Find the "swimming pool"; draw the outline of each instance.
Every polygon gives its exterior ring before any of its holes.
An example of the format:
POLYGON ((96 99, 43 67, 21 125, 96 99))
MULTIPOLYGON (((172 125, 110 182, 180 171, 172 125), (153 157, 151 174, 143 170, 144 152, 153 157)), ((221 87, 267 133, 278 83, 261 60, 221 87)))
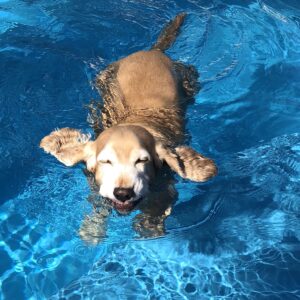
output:
POLYGON ((222 0, 145 1, 139 0, 93 1, 34 1, 0 0, 0 205, 0 299, 275 299, 298 299, 300 295, 300 92, 300 3, 296 0, 268 0, 260 1, 222 0), (92 132, 87 122, 88 111, 85 106, 92 99, 100 100, 92 82, 96 74, 113 61, 137 50, 148 48, 155 40, 163 25, 180 11, 188 11, 188 17, 176 42, 167 53, 173 58, 196 66, 200 73, 202 89, 187 112, 187 126, 192 138, 190 144, 198 150, 215 159, 219 168, 219 175, 208 183, 200 184, 177 179, 178 200, 166 222, 167 234, 159 239, 139 239, 131 226, 138 211, 124 217, 113 213, 109 219, 107 236, 98 246, 90 246, 81 241, 77 233, 84 216, 93 210, 87 199, 90 191, 82 166, 68 169, 38 148, 39 140, 55 128, 68 126, 92 132))

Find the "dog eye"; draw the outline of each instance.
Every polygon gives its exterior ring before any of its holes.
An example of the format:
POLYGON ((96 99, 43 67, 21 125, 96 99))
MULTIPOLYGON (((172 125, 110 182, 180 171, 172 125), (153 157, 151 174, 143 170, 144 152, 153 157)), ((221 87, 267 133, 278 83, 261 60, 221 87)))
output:
POLYGON ((105 164, 110 164, 111 166, 112 162, 109 160, 100 160, 100 163, 105 164))
POLYGON ((136 164, 143 163, 143 164, 149 161, 149 158, 147 157, 139 159, 134 163, 136 164))

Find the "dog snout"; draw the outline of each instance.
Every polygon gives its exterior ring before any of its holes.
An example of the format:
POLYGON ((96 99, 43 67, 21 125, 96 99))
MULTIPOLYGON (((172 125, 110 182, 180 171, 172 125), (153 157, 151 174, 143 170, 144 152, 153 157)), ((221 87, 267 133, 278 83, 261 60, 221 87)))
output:
POLYGON ((135 195, 133 188, 115 188, 113 193, 117 200, 124 202, 134 197, 135 195))

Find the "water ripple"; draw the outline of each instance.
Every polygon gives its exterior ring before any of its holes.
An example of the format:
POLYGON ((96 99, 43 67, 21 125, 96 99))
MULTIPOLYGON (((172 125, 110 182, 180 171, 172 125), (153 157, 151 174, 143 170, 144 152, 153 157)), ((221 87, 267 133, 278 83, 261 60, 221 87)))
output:
POLYGON ((54 298, 75 299, 108 298, 159 299, 299 299, 300 225, 300 142, 299 131, 300 7, 298 1, 266 0, 253 1, 215 0, 154 1, 150 0, 87 1, 0 1, 0 67, 2 71, 0 78, 0 176, 1 184, 0 205, 0 299, 45 299, 54 298), (197 66, 203 88, 187 111, 187 127, 192 138, 190 142, 193 147, 216 160, 219 170, 219 176, 207 183, 197 184, 178 179, 176 186, 179 193, 178 199, 165 223, 166 235, 159 238, 140 239, 133 227, 139 211, 123 217, 114 212, 109 215, 106 234, 97 246, 86 245, 77 234, 85 216, 93 213, 88 199, 90 189, 80 166, 69 170, 38 150, 39 140, 54 128, 67 126, 88 129, 85 106, 91 98, 100 99, 92 84, 96 74, 108 64, 137 50, 149 48, 154 42, 163 24, 180 11, 188 11, 188 17, 177 40, 168 53, 172 58, 197 66))

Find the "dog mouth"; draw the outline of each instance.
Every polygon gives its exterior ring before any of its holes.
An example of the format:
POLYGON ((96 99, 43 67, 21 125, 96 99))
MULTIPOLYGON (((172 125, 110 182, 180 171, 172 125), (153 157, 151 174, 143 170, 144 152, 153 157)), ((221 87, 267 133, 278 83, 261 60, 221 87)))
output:
POLYGON ((119 211, 126 212, 130 211, 140 202, 141 198, 132 200, 127 200, 123 202, 115 199, 111 199, 107 198, 108 202, 109 200, 111 204, 112 202, 113 207, 119 211))

